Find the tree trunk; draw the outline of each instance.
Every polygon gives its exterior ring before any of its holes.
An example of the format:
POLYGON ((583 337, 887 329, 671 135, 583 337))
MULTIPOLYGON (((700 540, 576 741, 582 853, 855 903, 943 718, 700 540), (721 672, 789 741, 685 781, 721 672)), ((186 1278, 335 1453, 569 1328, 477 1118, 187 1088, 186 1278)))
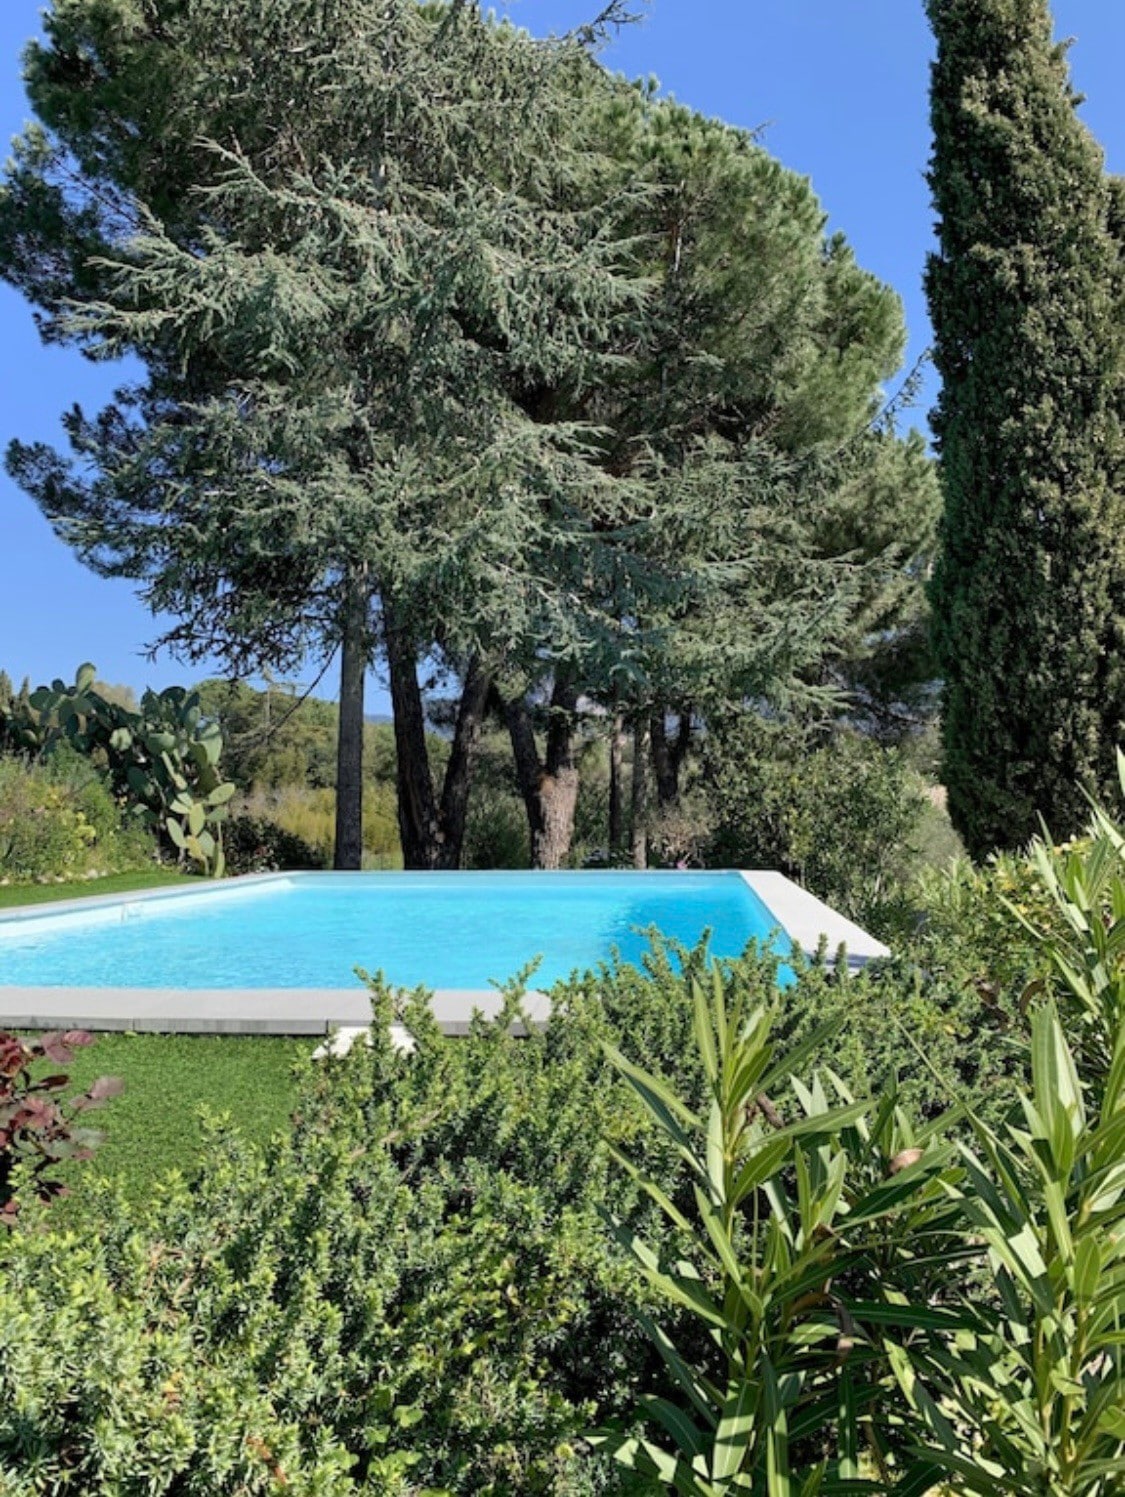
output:
POLYGON ((574 754, 574 712, 577 702, 577 690, 559 676, 552 692, 545 761, 540 757, 530 711, 523 697, 506 704, 505 714, 509 729, 518 779, 528 818, 533 869, 559 869, 571 847, 580 776, 574 754))
POLYGON ((414 870, 441 867, 441 831, 428 758, 423 700, 417 674, 417 655, 413 644, 397 625, 390 609, 384 605, 384 627, 396 751, 396 781, 400 838, 405 868, 414 870))
POLYGON ((440 867, 456 870, 461 866, 472 770, 481 733, 491 681, 478 656, 474 655, 469 663, 463 684, 454 737, 444 779, 440 816, 442 839, 440 867))
POLYGON ((675 805, 679 799, 681 770, 691 743, 693 712, 690 706, 681 710, 678 717, 677 733, 674 739, 669 739, 667 731, 667 711, 661 704, 652 714, 651 725, 652 758, 655 775, 658 803, 662 809, 675 805))
POLYGON ((633 866, 638 869, 645 869, 648 865, 648 766, 651 749, 651 718, 642 714, 636 720, 634 726, 634 753, 632 791, 632 844, 633 866))
POLYGON ((394 720, 399 830, 405 868, 457 870, 461 863, 472 775, 491 679, 477 656, 471 657, 463 683, 454 736, 444 778, 440 806, 435 795, 426 733, 424 701, 418 681, 416 649, 394 622, 392 612, 384 606, 386 646, 394 720))
POLYGON ((614 717, 610 745, 609 826, 608 836, 611 861, 620 856, 625 848, 624 764, 624 748, 626 739, 624 719, 621 713, 617 712, 614 717))
POLYGON ((341 670, 338 729, 334 867, 339 870, 357 870, 362 867, 363 829, 364 686, 369 652, 368 611, 370 603, 366 567, 360 566, 349 570, 345 583, 345 594, 341 636, 341 670))

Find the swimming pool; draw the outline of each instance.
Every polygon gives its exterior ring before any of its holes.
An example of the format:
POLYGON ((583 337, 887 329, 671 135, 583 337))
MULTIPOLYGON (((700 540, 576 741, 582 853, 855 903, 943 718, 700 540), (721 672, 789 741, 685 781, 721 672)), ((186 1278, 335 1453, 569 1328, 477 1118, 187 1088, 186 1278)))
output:
POLYGON ((67 1021, 91 1023, 74 1008, 83 1002, 94 1016, 127 1000, 151 1018, 166 1000, 189 1018, 194 998, 207 999, 222 1019, 256 996, 261 1018, 311 1007, 326 1013, 320 1026, 351 1020, 353 1004, 336 1000, 364 994, 354 974, 357 966, 382 973, 396 986, 420 985, 469 998, 487 993, 538 957, 532 985, 541 991, 576 971, 590 970, 615 956, 637 964, 649 948, 651 929, 692 947, 709 931, 712 955, 737 957, 751 940, 774 940, 783 956, 796 944, 814 948, 816 928, 855 951, 868 937, 778 875, 735 872, 600 872, 283 874, 229 880, 200 889, 172 889, 37 907, 0 916, 0 1019, 13 1024, 37 1005, 49 1023, 63 1020, 44 1000, 61 1002, 67 1021))

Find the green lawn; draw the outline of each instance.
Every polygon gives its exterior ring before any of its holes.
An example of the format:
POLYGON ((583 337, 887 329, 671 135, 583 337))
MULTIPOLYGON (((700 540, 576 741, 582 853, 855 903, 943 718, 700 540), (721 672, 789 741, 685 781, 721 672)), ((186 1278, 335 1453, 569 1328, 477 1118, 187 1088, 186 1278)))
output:
MULTIPOLYGON (((78 1053, 70 1070, 73 1092, 81 1091, 100 1074, 117 1075, 125 1080, 125 1091, 89 1118, 106 1136, 93 1160, 69 1166, 63 1174, 73 1194, 57 1208, 66 1219, 81 1214, 82 1180, 91 1176, 119 1177, 130 1199, 143 1201, 156 1181, 172 1168, 191 1173, 204 1159, 200 1108, 228 1113, 247 1139, 260 1142, 287 1125, 296 1094, 291 1068, 315 1049, 315 1038, 100 1034, 92 1046, 78 1053)), ((0 886, 0 909, 71 898, 198 882, 197 878, 171 870, 156 868, 70 884, 0 886)))
POLYGON ((153 868, 71 883, 0 886, 0 909, 17 907, 25 905, 106 894, 125 893, 143 889, 198 882, 198 877, 163 868, 153 868))
POLYGON ((259 1143, 287 1125, 297 1092, 292 1071, 294 1063, 308 1056, 318 1042, 315 1038, 100 1034, 92 1046, 79 1052, 70 1068, 74 1091, 82 1090, 99 1075, 121 1076, 126 1090, 88 1118, 105 1136, 93 1160, 70 1165, 62 1175, 72 1193, 58 1208, 65 1218, 81 1214, 82 1180, 92 1175, 119 1178, 129 1199, 140 1202, 151 1194, 153 1185, 173 1168, 191 1172, 205 1159, 200 1107, 229 1114, 244 1136, 259 1143))

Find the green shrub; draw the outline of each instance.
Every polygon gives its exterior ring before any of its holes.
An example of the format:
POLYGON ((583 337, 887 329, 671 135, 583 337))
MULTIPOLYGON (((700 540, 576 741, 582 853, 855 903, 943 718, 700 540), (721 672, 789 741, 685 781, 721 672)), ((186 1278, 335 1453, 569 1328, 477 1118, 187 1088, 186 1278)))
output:
POLYGON ((463 864, 468 869, 524 869, 530 866, 530 841, 526 810, 511 774, 498 774, 491 764, 475 776, 467 812, 463 864))
POLYGON ((0 880, 12 882, 41 882, 79 878, 143 867, 155 859, 155 843, 145 829, 127 825, 106 785, 91 767, 64 755, 45 764, 29 764, 16 758, 0 757, 0 880))
POLYGON ((44 762, 60 751, 87 759, 105 773, 117 801, 151 829, 165 846, 195 861, 206 873, 221 876, 223 869, 221 830, 235 786, 223 780, 218 769, 223 737, 217 724, 204 721, 199 695, 179 687, 144 692, 139 711, 97 690, 95 666, 87 663, 79 667, 73 687, 59 679, 9 703, 4 710, 0 739, 20 753, 44 762))
POLYGON ((911 1326, 911 1308, 928 1304, 936 1287, 933 1255, 939 1244, 954 1246, 955 1215, 946 1200, 954 1150, 910 1126, 891 1093, 877 1112, 828 1073, 803 1086, 791 1078, 808 1064, 819 1039, 778 1056, 771 1038, 776 1011, 740 984, 725 984, 718 972, 692 985, 695 1049, 707 1080, 701 1106, 692 1104, 663 1076, 638 1067, 616 1051, 610 1057, 649 1114, 654 1127, 685 1160, 694 1185, 690 1202, 677 1202, 666 1177, 650 1175, 633 1157, 617 1156, 630 1182, 638 1180, 660 1211, 661 1229, 645 1238, 625 1219, 616 1222, 638 1276, 663 1302, 663 1314, 641 1319, 666 1364, 656 1390, 638 1399, 636 1415, 598 1438, 624 1466, 659 1488, 698 1497, 851 1491, 872 1458, 883 1481, 857 1490, 886 1490, 910 1459, 881 1347, 858 1333, 857 1320, 869 1304, 889 1311, 884 1324, 911 1326), (797 1105, 777 1104, 793 1085, 797 1105))
MULTIPOLYGON (((710 1336, 690 1284, 672 1305, 658 1279, 637 1273, 601 1214, 610 1198, 625 1241, 650 1244, 665 1269, 693 1260, 708 1286, 737 1260, 777 1273, 742 1299, 759 1327, 755 1406, 771 1424, 756 1432, 752 1464, 787 1457, 813 1483, 824 1459, 847 1490, 885 1490, 921 1449, 919 1477, 972 1491, 932 1412, 959 1401, 958 1451, 979 1452, 994 1490, 1110 1493, 1112 1484, 1027 1486, 1011 1452, 1037 1477, 1004 1388, 1031 1386, 1063 1451, 1079 1422, 1113 1405, 1114 1353, 1077 1326, 1061 1241, 1060 1198, 1074 1237, 1095 1240, 1105 1296, 1119 1295, 1121 1076, 1121 971, 1125 902, 1099 853, 1094 863, 1056 866, 1060 941, 1049 946, 1053 987, 1088 1094, 1086 1121, 1063 1099, 1044 1129, 1010 1104, 1030 1065, 1020 1008, 981 1041, 992 1007, 972 985, 947 982, 907 956, 853 978, 797 960, 797 983, 778 995, 776 960, 754 953, 723 967, 713 1013, 777 1014, 773 1038, 752 1024, 759 1055, 774 1045, 785 1066, 717 1069, 695 1033, 705 954, 657 950, 644 967, 604 970, 558 987, 552 1023, 520 1040, 508 1032, 521 1007, 514 987, 498 1020, 452 1040, 436 1031, 425 993, 401 994, 373 982, 373 1043, 305 1074, 292 1131, 259 1152, 220 1132, 197 1180, 175 1179, 144 1209, 91 1198, 102 1226, 92 1239, 53 1236, 29 1213, 0 1247, 0 1488, 17 1492, 263 1493, 516 1494, 588 1497, 653 1490, 585 1444, 583 1431, 612 1427, 623 1451, 646 1424, 687 1411, 646 1328, 655 1316, 684 1364, 728 1392, 751 1319, 741 1310, 729 1344, 710 1336), (635 1085, 643 1070, 702 1119, 722 1073, 733 1154, 782 1149, 719 1236, 706 1226, 713 1152, 656 1123, 635 1085), (1042 1286, 1000 1279, 981 1242, 998 1228, 972 1212, 999 1199, 1014 1242, 1026 1228, 1052 1265, 1050 1310, 1042 1286), (982 1142, 977 1163, 908 1116, 914 1102, 934 1113, 960 1091, 982 1142), (1066 1179, 1036 1175, 1040 1130, 1065 1151, 1064 1122, 1075 1148, 1066 1179), (1087 1396, 1028 1361, 1032 1341, 1061 1364, 1073 1350, 1087 1396), (994 1365, 988 1399, 976 1398, 981 1358, 951 1331, 980 1333, 994 1365), (394 1022, 415 1036, 411 1052, 394 1047, 394 1022), (787 1080, 790 1069, 824 1078, 804 1088, 787 1080), (801 1126, 779 1138, 772 1112, 801 1126), (1088 918, 1108 898, 1116 921, 1088 918), (880 1100, 852 1107, 868 1086, 880 1100), (1012 1180, 1026 1212, 1016 1223, 1012 1180)), ((1060 1039, 1038 1019, 1038 1064, 1066 1071, 1060 1039)), ((1118 1436, 1107 1425, 1091 1447, 1102 1461, 1118 1436)), ((1039 1082, 1033 1107, 1046 1117, 1052 1089, 1039 1082)))
POLYGON ((777 868, 847 915, 881 933, 898 932, 908 911, 904 894, 918 862, 916 841, 927 805, 921 781, 901 751, 883 747, 856 733, 837 731, 829 745, 806 750, 799 735, 751 722, 716 730, 708 745, 705 779, 715 825, 707 856, 712 866, 777 868))
POLYGON ((1061 934, 1060 918, 1033 854, 1029 851, 1021 854, 998 854, 979 867, 962 858, 943 871, 926 870, 916 885, 920 923, 913 949, 930 970, 959 975, 961 981, 975 986, 991 1000, 1009 1005, 1018 1000, 1028 983, 1041 976, 1047 959, 1043 942, 1032 937, 1020 919, 1029 919, 1046 934, 1061 934))
POLYGON ((692 1092, 615 1054, 614 1063, 694 1176, 694 1196, 684 1205, 675 1174, 655 1174, 623 1157, 625 1200, 639 1179, 665 1218, 665 1231, 646 1238, 626 1219, 618 1225, 641 1280, 661 1296, 672 1323, 641 1317, 665 1361, 660 1379, 639 1386, 631 1415, 602 1431, 598 1442, 656 1486, 692 1497, 835 1492, 1035 1497, 1108 1497, 1120 1491, 1125 1449, 1125 830, 1099 811, 1090 839, 1074 848, 1033 847, 1041 925, 1013 907, 1009 912, 1037 949, 1046 978, 1029 992, 1017 1107, 999 1127, 985 1121, 971 1096, 956 1098, 972 1139, 951 1144, 947 1125, 914 1130, 890 1091, 879 1103, 858 1102, 830 1069, 795 1089, 799 1107, 780 1112, 768 1096, 784 1078, 810 1065, 823 1041, 815 1033, 778 1063, 771 1038, 777 1016, 719 981, 694 987, 694 1047, 708 1080, 705 1107, 692 1092), (677 1331, 685 1310, 706 1334, 691 1343, 677 1331))
POLYGON ((325 856, 322 848, 313 845, 267 818, 242 814, 231 816, 224 831, 227 872, 233 875, 289 870, 318 869, 325 867, 325 856))
MULTIPOLYGON (((293 1132, 259 1155, 231 1137, 216 1140, 206 1171, 195 1182, 174 1181, 147 1212, 133 1213, 116 1200, 90 1204, 104 1224, 94 1240, 59 1239, 44 1253, 34 1221, 8 1246, 0 1286, 0 1485, 19 1476, 18 1492, 58 1490, 66 1476, 87 1492, 109 1492, 127 1473, 139 1491, 272 1492, 268 1464, 250 1453, 268 1448, 295 1491, 553 1494, 575 1497, 622 1491, 625 1477, 584 1451, 581 1431, 620 1410, 636 1377, 653 1370, 654 1356, 627 1311, 636 1298, 600 1216, 609 1166, 602 1133, 636 1149, 657 1169, 676 1172, 676 1157, 658 1139, 648 1155, 641 1113, 614 1079, 602 1042, 612 1039, 640 1061, 679 1056, 678 1080, 699 1086, 680 977, 658 960, 653 980, 638 972, 619 973, 608 990, 591 978, 560 991, 558 1022, 525 1040, 508 1035, 509 1012, 460 1041, 441 1037, 421 995, 397 996, 375 984, 375 1045, 309 1071, 293 1132), (394 1050, 387 1035, 394 1016, 403 1017, 418 1040, 412 1055, 394 1050)), ((775 965, 749 963, 743 980, 772 991, 775 965)), ((651 1215, 638 1194, 638 1223, 651 1215)))
MULTIPOLYGON (((32 1455, 53 1482, 81 1469, 86 1492, 106 1492, 128 1470, 155 1492, 271 1492, 268 1464, 247 1451, 273 1451, 294 1490, 530 1494, 582 1497, 630 1491, 631 1476, 584 1450, 582 1431, 628 1413, 635 1390, 656 1378, 659 1360, 633 1312, 655 1303, 651 1290, 635 1282, 601 1215, 613 1175, 609 1148, 624 1150, 686 1211, 693 1198, 691 1178, 675 1145, 647 1125, 643 1110, 608 1062, 607 1043, 637 1065, 660 1071, 693 1106, 702 1105, 707 1079, 692 1040, 691 978, 703 972, 703 955, 656 951, 643 971, 625 966, 577 979, 556 990, 554 1022, 525 1040, 507 1034, 508 1013, 463 1039, 444 1039, 429 1020, 424 994, 396 995, 375 983, 375 1045, 308 1071, 296 1109, 297 1126, 262 1154, 222 1135, 198 1180, 175 1182, 146 1212, 113 1200, 87 1202, 104 1224, 95 1242, 63 1241, 53 1257, 9 1245, 0 1304, 0 1478, 26 1470, 32 1455), (387 1036, 397 1017, 418 1039, 412 1055, 395 1051, 387 1036), (91 1321, 46 1310, 61 1299, 90 1307, 91 1321), (106 1369, 118 1357, 128 1374, 115 1383, 106 1369)), ((839 1012, 860 994, 873 1030, 878 996, 866 983, 808 967, 784 997, 786 1012, 839 1012)), ((728 971, 727 988, 759 1008, 776 1002, 776 961, 752 954, 728 971)), ((660 1231, 657 1208, 629 1182, 613 1191, 618 1212, 640 1234, 660 1231)), ((822 1040, 819 1055, 847 1059, 837 1042, 822 1040)), ((697 1335, 688 1323, 672 1328, 691 1347, 697 1335)))

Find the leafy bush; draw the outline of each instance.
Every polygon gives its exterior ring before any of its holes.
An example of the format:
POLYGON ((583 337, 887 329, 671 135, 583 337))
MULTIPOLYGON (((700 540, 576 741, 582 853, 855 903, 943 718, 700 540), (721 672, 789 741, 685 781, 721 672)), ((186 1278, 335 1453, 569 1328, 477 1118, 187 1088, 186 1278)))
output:
POLYGON ((0 1220, 10 1225, 26 1200, 48 1202, 65 1192, 65 1188, 50 1172, 63 1161, 89 1158, 101 1137, 95 1131, 75 1125, 78 1116, 98 1106, 122 1089, 118 1078, 100 1077, 84 1093, 63 1104, 57 1096, 68 1085, 68 1076, 56 1068, 69 1064, 76 1049, 92 1043, 92 1036, 84 1031, 70 1031, 29 1040, 8 1032, 0 1032, 0 1220), (57 1069, 45 1076, 36 1073, 40 1063, 49 1062, 57 1069))
POLYGON ((502 754, 493 744, 478 757, 467 814, 463 863, 469 869, 517 869, 530 867, 530 841, 526 810, 515 781, 510 752, 502 754))
MULTIPOLYGON (((918 879, 917 899, 921 922, 913 947, 929 970, 958 975, 963 982, 975 985, 990 1001, 1013 1005, 1031 981, 1042 975, 1048 959, 1043 941, 1032 936, 1021 921, 1029 919, 1045 934, 1061 933, 1061 917, 1046 885, 1034 853, 998 854, 979 867, 962 858, 943 871, 926 870, 918 879)), ((1057 850, 1065 854, 1076 843, 1057 850)))
POLYGON ((798 962, 797 984, 778 994, 776 960, 754 952, 708 976, 703 953, 655 952, 646 969, 601 971, 557 988, 553 1022, 519 1040, 520 988, 508 991, 500 1018, 455 1041, 437 1032, 425 993, 399 994, 374 981, 372 1045, 308 1071, 291 1131, 260 1153, 221 1133, 198 1180, 173 1179, 144 1213, 107 1198, 93 1239, 46 1235, 29 1213, 0 1250, 0 1485, 22 1496, 59 1490, 235 1493, 538 1494, 591 1497, 653 1489, 582 1438, 595 1425, 667 1481, 669 1440, 688 1442, 681 1491, 887 1491, 928 1490, 1109 1495, 1125 1443, 1118 1426, 1125 1206, 1121 1164, 1125 900, 1109 832, 1080 855, 1046 853, 1061 938, 1049 940, 1048 991, 1032 995, 1034 1065, 1019 1006, 1000 1039, 1016 1085, 1030 1074, 1034 1090, 986 1122, 975 1101, 996 1096, 999 1066, 955 1058, 974 1049, 960 1033, 941 1038, 949 995, 989 1011, 974 989, 944 987, 904 960, 853 979, 798 962), (909 1096, 938 1105, 979 1065, 953 1139, 936 1117, 912 1123, 909 1096), (911 1055, 917 1068, 876 1103, 857 1102, 843 1069, 891 1077, 911 1055), (927 1030, 894 1023, 913 1004, 927 1030), (395 1048, 395 1023, 415 1037, 412 1051, 395 1048), (887 1029, 873 1060, 859 1040, 887 1029), (616 1239, 601 1213, 614 1200, 616 1239), (849 1038, 840 1018, 863 1014, 849 1038))
POLYGON ((929 971, 910 950, 849 978, 797 960, 798 982, 783 992, 778 1015, 778 1043, 799 1045, 810 1035, 831 1025, 833 1039, 813 1056, 814 1065, 830 1065, 856 1095, 879 1097, 893 1090, 910 1116, 926 1122, 944 1113, 953 1094, 972 1099, 984 1116, 996 1121, 1007 1115, 1013 1103, 1015 1083, 1024 1070, 1024 1025, 1017 1002, 997 1002, 976 983, 961 980, 960 973, 929 971))
POLYGON ((235 875, 276 871, 324 868, 325 859, 323 850, 266 818, 241 814, 233 816, 227 823, 224 832, 224 845, 228 872, 235 875))
MULTIPOLYGON (((86 1491, 108 1491, 124 1474, 147 1491, 271 1492, 269 1451, 294 1490, 543 1494, 576 1497, 619 1491, 623 1478, 585 1453, 579 1436, 591 1423, 620 1409, 627 1390, 654 1357, 626 1311, 635 1297, 599 1216, 609 1167, 602 1131, 644 1150, 639 1111, 615 1082, 602 1043, 610 1038, 640 1060, 667 1053, 685 1058, 677 1077, 691 1087, 698 1066, 687 1045, 682 982, 665 967, 655 985, 638 972, 619 975, 607 1000, 596 980, 573 984, 559 995, 559 1022, 523 1041, 508 1034, 516 996, 499 1022, 452 1041, 435 1031, 423 994, 396 995, 375 984, 375 1044, 309 1073, 293 1133, 260 1155, 229 1138, 219 1142, 197 1182, 173 1181, 146 1218, 108 1201, 96 1241, 65 1240, 45 1254, 34 1231, 8 1256, 0 1288, 0 1477, 14 1479, 34 1466, 43 1492, 80 1472, 86 1491), (395 1016, 409 1024, 418 1048, 404 1056, 388 1040, 395 1016)), ((770 991, 776 968, 767 961, 747 968, 747 979, 770 991)), ((675 1169, 675 1157, 658 1142, 653 1168, 675 1169)))
MULTIPOLYGON (((642 1321, 665 1361, 664 1391, 639 1403, 637 1414, 658 1433, 636 1433, 628 1424, 599 1438, 623 1465, 662 1487, 695 1497, 849 1489, 862 1477, 861 1452, 891 1484, 902 1469, 903 1450, 880 1345, 857 1332, 861 1313, 886 1305, 889 1324, 912 1325, 911 1306, 928 1303, 936 1278, 930 1256, 939 1241, 952 1242, 954 1219, 946 1195, 953 1150, 934 1141, 934 1129, 914 1131, 889 1094, 877 1114, 831 1075, 796 1088, 796 1105, 780 1112, 774 1100, 817 1049, 818 1036, 779 1058, 770 1039, 775 1012, 715 973, 709 983, 693 983, 694 1045, 707 1078, 702 1107, 690 1106, 666 1080, 612 1052, 613 1062, 647 1110, 656 1129, 685 1160, 693 1180, 692 1200, 681 1206, 669 1192, 667 1180, 646 1173, 624 1155, 618 1161, 652 1198, 662 1217, 661 1230, 646 1239, 624 1220, 616 1225, 641 1277, 697 1336, 670 1331, 646 1313, 642 1321), (880 1404, 877 1431, 870 1411, 880 1404)), ((887 1490, 872 1481, 857 1490, 887 1490)))
POLYGON ((718 729, 709 739, 705 778, 716 828, 707 853, 711 866, 776 867, 849 916, 880 932, 898 929, 903 917, 904 892, 918 861, 915 842, 926 807, 922 785, 903 753, 844 730, 836 733, 829 745, 806 751, 799 735, 751 722, 718 729))
POLYGON ((15 758, 0 758, 0 881, 40 882, 122 871, 152 863, 156 852, 153 840, 143 829, 123 825, 121 813, 103 780, 87 766, 64 756, 43 765, 28 764, 15 758))
MULTIPOLYGON (((635 1281, 601 1216, 613 1173, 610 1149, 625 1150, 684 1212, 693 1200, 691 1177, 676 1146, 647 1125, 643 1109, 608 1061, 606 1045, 663 1076, 697 1109, 707 1093, 704 1065, 692 1042, 691 980, 703 974, 703 956, 659 951, 643 971, 626 967, 579 978, 555 991, 556 1017, 543 1032, 515 1040, 507 1032, 518 998, 495 1025, 480 1023, 466 1040, 441 1037, 429 1017, 424 994, 398 995, 374 983, 374 1046, 309 1071, 292 1133, 261 1154, 221 1136, 199 1180, 174 1182, 147 1214, 107 1199, 97 1241, 65 1243, 56 1255, 10 1251, 0 1301, 0 1476, 25 1470, 33 1452, 52 1482, 80 1468, 88 1491, 107 1491, 124 1471, 153 1491, 273 1492, 269 1452, 295 1490, 541 1494, 582 1497, 629 1491, 632 1477, 584 1451, 583 1430, 628 1413, 635 1390, 657 1378, 659 1358, 632 1312, 654 1304, 652 1289, 635 1281), (393 1049, 391 1021, 403 1021, 417 1040, 411 1055, 393 1049), (87 1304, 91 1322, 47 1309, 59 1303, 87 1304), (114 1381, 109 1357, 131 1371, 114 1381), (70 1408, 101 1411, 74 1421, 70 1408)), ((808 1004, 838 1011, 861 983, 808 967, 783 998, 787 1012, 808 1004)), ((776 1003, 776 960, 753 953, 727 971, 727 990, 752 1008, 776 1003)), ((639 1235, 662 1233, 655 1204, 629 1182, 613 1192, 619 1213, 639 1235)), ((688 1324, 669 1328, 691 1348, 699 1338, 688 1324)), ((821 1056, 838 1050, 821 1035, 821 1056)))

